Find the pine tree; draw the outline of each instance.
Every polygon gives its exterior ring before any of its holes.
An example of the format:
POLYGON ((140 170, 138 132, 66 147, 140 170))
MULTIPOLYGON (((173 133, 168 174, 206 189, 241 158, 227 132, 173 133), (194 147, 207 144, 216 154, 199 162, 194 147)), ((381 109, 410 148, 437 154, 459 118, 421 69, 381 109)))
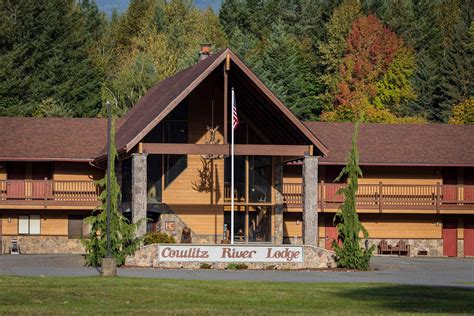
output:
POLYGON ((284 25, 281 21, 277 21, 274 25, 266 46, 261 49, 261 53, 252 60, 253 69, 277 96, 281 98, 284 103, 288 105, 295 115, 304 120, 314 120, 321 114, 321 107, 316 98, 319 91, 319 87, 315 78, 315 59, 311 52, 311 45, 308 41, 302 43, 294 36, 288 33, 284 25))
POLYGON ((455 11, 461 9, 459 6, 448 10, 456 12, 451 14, 447 13, 449 25, 445 32, 443 50, 443 56, 440 67, 441 80, 439 93, 436 97, 436 103, 440 105, 435 111, 439 120, 446 122, 451 113, 453 105, 457 104, 466 99, 474 95, 474 54, 469 48, 469 43, 474 40, 469 32, 469 28, 473 25, 469 10, 466 6, 462 12, 455 11))
MULTIPOLYGON (((136 238, 135 234, 137 227, 141 222, 131 224, 120 212, 119 204, 121 201, 121 193, 115 172, 115 161, 118 157, 115 145, 115 140, 114 124, 113 124, 111 136, 110 152, 111 156, 110 191, 110 232, 111 254, 116 260, 118 266, 123 265, 127 256, 132 255, 139 246, 141 242, 141 238, 136 238)), ((89 239, 83 239, 86 250, 86 264, 90 266, 100 266, 103 258, 107 255, 107 237, 106 239, 107 220, 106 208, 107 202, 107 175, 97 183, 101 189, 100 199, 102 204, 95 210, 91 216, 85 219, 91 228, 89 239)))
POLYGON ((31 116, 34 109, 43 99, 52 98, 65 105, 65 111, 71 111, 74 116, 95 116, 100 108, 100 87, 102 74, 93 67, 88 54, 88 42, 84 24, 84 19, 73 0, 27 0, 23 1, 1 1, 0 6, 0 17, 2 21, 0 57, 0 115, 22 115, 31 116))
POLYGON ((342 178, 347 177, 347 185, 336 193, 344 195, 344 201, 338 210, 334 218, 334 222, 337 223, 338 239, 341 243, 341 246, 337 241, 333 241, 333 247, 336 254, 336 262, 339 267, 361 270, 368 270, 371 256, 374 250, 374 245, 368 249, 361 248, 359 235, 361 232, 366 240, 368 237, 368 233, 359 220, 356 210, 356 193, 358 189, 358 178, 362 176, 362 172, 359 166, 359 155, 357 145, 357 141, 359 126, 357 122, 352 140, 352 146, 348 155, 346 165, 335 181, 340 181, 342 178))

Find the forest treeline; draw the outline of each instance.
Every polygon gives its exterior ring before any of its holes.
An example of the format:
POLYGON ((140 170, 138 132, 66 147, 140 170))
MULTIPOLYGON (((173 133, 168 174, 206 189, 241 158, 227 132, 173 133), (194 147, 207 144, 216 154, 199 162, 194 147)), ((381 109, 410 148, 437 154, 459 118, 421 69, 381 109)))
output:
POLYGON ((153 84, 197 62, 200 43, 211 42, 216 50, 229 46, 241 57, 264 82, 302 120, 353 121, 361 117, 365 122, 445 122, 474 125, 474 0, 224 0, 219 12, 197 9, 191 0, 133 0, 123 14, 113 13, 110 18, 101 12, 93 0, 0 0, 0 116, 31 116, 92 117, 104 115, 105 100, 111 100, 116 115, 124 115, 153 84))

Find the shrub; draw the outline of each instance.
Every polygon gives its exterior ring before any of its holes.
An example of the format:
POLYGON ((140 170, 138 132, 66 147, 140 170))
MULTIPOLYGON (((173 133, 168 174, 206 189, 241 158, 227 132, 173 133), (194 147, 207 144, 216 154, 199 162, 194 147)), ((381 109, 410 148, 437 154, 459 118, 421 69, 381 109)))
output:
POLYGON ((200 265, 200 269, 211 269, 212 267, 212 265, 207 263, 201 263, 200 265))
POLYGON ((248 266, 246 264, 242 263, 229 263, 226 268, 226 269, 233 270, 244 270, 248 269, 248 266))
POLYGON ((153 233, 149 233, 145 235, 144 240, 144 244, 147 245, 159 243, 176 243, 176 241, 174 237, 167 235, 169 234, 159 232, 155 232, 153 233))

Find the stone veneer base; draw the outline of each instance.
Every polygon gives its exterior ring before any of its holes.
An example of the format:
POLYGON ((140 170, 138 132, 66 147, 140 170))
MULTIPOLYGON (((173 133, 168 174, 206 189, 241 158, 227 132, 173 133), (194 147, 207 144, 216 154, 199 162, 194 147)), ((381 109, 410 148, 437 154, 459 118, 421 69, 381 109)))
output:
POLYGON ((66 236, 1 236, 1 249, 0 253, 8 254, 11 244, 11 240, 14 239, 18 240, 20 247, 20 253, 23 254, 85 254, 85 249, 80 239, 70 239, 66 236))
MULTIPOLYGON (((248 269, 278 269, 283 270, 320 269, 335 268, 336 266, 334 252, 311 246, 304 246, 304 263, 248 263, 244 261, 235 261, 235 263, 245 263, 248 267, 248 269)), ((154 268, 171 268, 178 269, 182 268, 189 269, 200 269, 201 262, 160 262, 158 258, 159 247, 167 245, 154 244, 141 247, 134 255, 127 258, 125 264, 127 266, 154 268)), ((227 262, 218 262, 214 263, 209 263, 213 269, 225 269, 229 263, 227 262)), ((284 247, 285 245, 278 245, 284 247)))

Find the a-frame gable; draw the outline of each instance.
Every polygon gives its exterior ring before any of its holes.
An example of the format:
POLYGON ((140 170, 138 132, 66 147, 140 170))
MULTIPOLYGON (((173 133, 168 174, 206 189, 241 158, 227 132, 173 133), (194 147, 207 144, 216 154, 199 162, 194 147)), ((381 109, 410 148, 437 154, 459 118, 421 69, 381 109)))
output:
POLYGON ((270 102, 293 126, 293 128, 304 135, 310 143, 315 145, 322 154, 329 152, 322 142, 314 135, 309 130, 261 81, 232 51, 227 48, 199 62, 195 65, 173 76, 162 81, 150 89, 128 113, 124 118, 121 126, 116 135, 116 145, 119 152, 128 152, 141 141, 141 139, 157 125, 181 102, 218 67, 224 64, 226 58, 230 58, 234 66, 237 66, 245 75, 271 102, 270 102))

